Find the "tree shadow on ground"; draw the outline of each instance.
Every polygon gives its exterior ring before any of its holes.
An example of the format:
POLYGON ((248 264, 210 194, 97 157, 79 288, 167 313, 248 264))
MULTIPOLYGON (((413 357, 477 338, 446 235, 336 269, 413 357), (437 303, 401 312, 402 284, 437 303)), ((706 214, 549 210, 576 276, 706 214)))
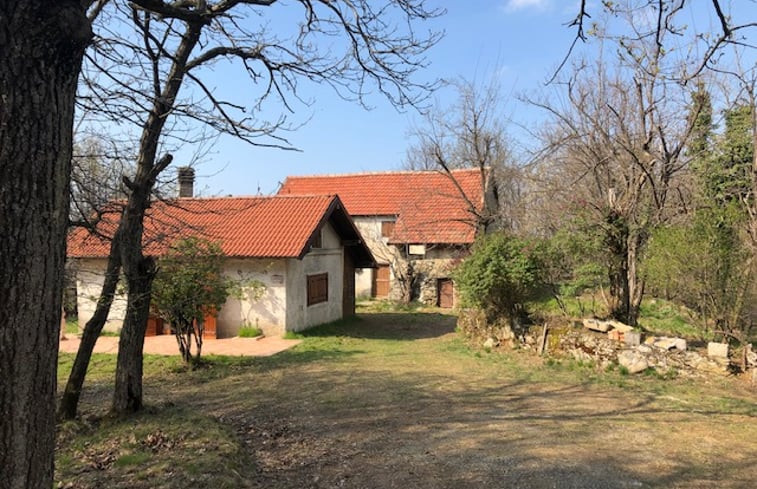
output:
MULTIPOLYGON (((265 385, 248 385, 240 379, 236 389, 223 388, 201 399, 181 396, 176 401, 191 404, 232 426, 259 459, 261 487, 371 487, 378 488, 539 487, 594 488, 663 487, 710 487, 747 488, 757 475, 757 467, 749 464, 756 453, 747 436, 736 440, 713 440, 717 425, 731 421, 725 413, 694 413, 670 408, 654 396, 598 389, 586 384, 536 384, 523 380, 495 382, 474 378, 467 380, 424 372, 387 373, 367 370, 314 368, 297 370, 295 378, 278 378, 265 385)), ((739 416, 744 422, 754 418, 739 416)))

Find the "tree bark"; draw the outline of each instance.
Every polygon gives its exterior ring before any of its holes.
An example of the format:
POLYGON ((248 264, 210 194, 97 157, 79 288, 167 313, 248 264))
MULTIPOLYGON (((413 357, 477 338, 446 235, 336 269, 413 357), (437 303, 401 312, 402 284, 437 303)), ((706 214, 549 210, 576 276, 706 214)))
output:
POLYGON ((55 402, 58 338, 60 323, 66 230, 68 217, 69 184, 75 92, 83 53, 91 36, 91 30, 80 1, 65 0, 26 2, 0 0, 0 156, 0 221, 4 235, 0 243, 0 310, 3 314, 0 324, 0 411, 3 417, 0 427, 0 489, 52 488, 55 426, 55 402))
POLYGON ((119 340, 114 396, 112 410, 117 413, 136 412, 142 408, 143 399, 142 395, 143 345, 150 305, 151 287, 156 271, 154 258, 141 256, 141 249, 137 249, 134 258, 139 255, 138 261, 135 262, 136 270, 131 270, 127 273, 128 293, 126 316, 119 340))
POLYGON ((79 401, 87 370, 95 344, 103 328, 109 314, 114 297, 120 274, 120 258, 117 244, 118 240, 114 238, 112 243, 105 274, 104 282, 95 312, 84 328, 79 348, 63 394, 60 402, 58 414, 61 419, 74 419, 77 413, 79 401))

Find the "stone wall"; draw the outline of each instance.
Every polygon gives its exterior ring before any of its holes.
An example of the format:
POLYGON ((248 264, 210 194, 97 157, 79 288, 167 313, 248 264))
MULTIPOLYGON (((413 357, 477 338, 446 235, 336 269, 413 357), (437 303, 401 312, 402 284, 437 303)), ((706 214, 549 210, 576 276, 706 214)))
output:
MULTIPOLYGON (((684 341, 682 349, 658 346, 678 344, 682 342, 650 341, 650 344, 628 345, 608 334, 588 330, 580 324, 554 318, 548 325, 544 354, 556 358, 570 358, 583 362, 591 362, 599 369, 605 369, 620 365, 630 373, 639 373, 651 368, 663 375, 671 374, 689 377, 700 377, 713 374, 726 375, 733 371, 738 362, 727 357, 709 356, 706 349, 691 350, 684 341)), ((465 309, 458 314, 458 329, 476 346, 491 349, 509 349, 516 348, 538 352, 539 348, 544 325, 517 325, 513 327, 505 321, 487 322, 485 314, 479 310, 465 309)), ((746 353, 750 377, 757 377, 753 372, 757 370, 757 355, 748 345, 746 353)), ((732 359, 740 358, 744 353, 739 352, 731 355, 732 359)))

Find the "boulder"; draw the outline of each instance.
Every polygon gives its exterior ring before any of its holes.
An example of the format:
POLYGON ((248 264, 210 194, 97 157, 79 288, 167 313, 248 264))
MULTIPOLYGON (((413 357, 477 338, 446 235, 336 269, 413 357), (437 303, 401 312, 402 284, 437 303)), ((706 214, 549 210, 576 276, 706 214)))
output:
POLYGON ((723 343, 709 342, 707 351, 708 357, 712 358, 721 359, 728 359, 729 353, 729 346, 727 343, 723 343))
POLYGON ((618 363, 627 369, 629 373, 634 374, 639 373, 645 370, 649 367, 649 363, 644 355, 634 350, 625 350, 618 354, 618 363))
POLYGON ((641 341, 641 333, 637 331, 630 331, 624 333, 624 340, 625 344, 632 347, 640 345, 641 341))
POLYGON ((490 349, 494 348, 497 344, 497 343, 495 339, 490 337, 483 343, 483 347, 489 349, 490 349))
POLYGON ((619 321, 613 320, 607 321, 607 323, 613 328, 618 331, 622 333, 626 333, 632 331, 633 327, 625 324, 619 321))
POLYGON ((676 349, 680 351, 686 351, 687 347, 686 340, 681 338, 669 337, 650 337, 645 340, 645 344, 649 345, 665 350, 669 350, 676 349))
POLYGON ((609 322, 596 319, 592 318, 583 319, 583 326, 588 329, 595 331, 606 333, 610 328, 609 322))

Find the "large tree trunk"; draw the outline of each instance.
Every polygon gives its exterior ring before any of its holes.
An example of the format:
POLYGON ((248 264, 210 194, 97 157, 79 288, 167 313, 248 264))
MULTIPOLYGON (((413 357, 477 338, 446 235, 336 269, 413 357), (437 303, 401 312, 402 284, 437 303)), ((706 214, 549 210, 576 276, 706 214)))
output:
POLYGON ((117 244, 119 240, 113 239, 105 273, 104 282, 95 312, 84 328, 79 348, 59 406, 59 416, 63 419, 71 419, 75 418, 81 393, 87 370, 95 344, 103 328, 109 314, 114 297, 120 274, 120 257, 117 244))
POLYGON ((3 234, 0 244, 0 310, 4 314, 0 323, 0 455, 0 489, 50 488, 53 484, 56 373, 68 207, 73 118, 76 85, 84 50, 92 34, 80 1, 66 0, 26 2, 0 0, 0 171, 0 218, 3 234))

